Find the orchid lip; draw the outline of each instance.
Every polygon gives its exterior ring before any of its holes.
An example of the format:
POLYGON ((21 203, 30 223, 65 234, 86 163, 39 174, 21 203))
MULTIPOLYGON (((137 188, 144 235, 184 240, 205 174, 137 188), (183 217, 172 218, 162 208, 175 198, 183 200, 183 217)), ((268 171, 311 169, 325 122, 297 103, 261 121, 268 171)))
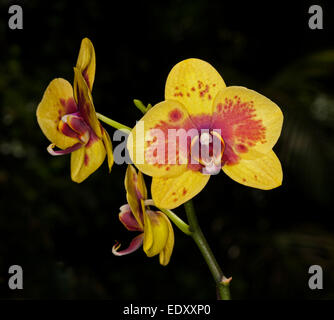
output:
POLYGON ((190 160, 192 164, 200 164, 201 166, 200 171, 204 174, 211 175, 215 175, 219 173, 221 169, 222 165, 222 159, 225 148, 225 143, 219 131, 219 133, 215 130, 206 130, 192 139, 190 149, 190 160))
POLYGON ((81 143, 77 143, 70 147, 63 150, 52 150, 54 149, 56 145, 53 143, 47 147, 47 150, 51 155, 56 156, 68 154, 73 152, 79 149, 83 146, 81 143))
POLYGON ((61 123, 62 123, 66 124, 71 132, 59 129, 66 135, 71 136, 75 135, 83 144, 87 144, 89 142, 90 138, 90 129, 89 127, 79 113, 75 112, 77 113, 67 114, 63 115, 59 124, 59 128, 62 128, 61 123))

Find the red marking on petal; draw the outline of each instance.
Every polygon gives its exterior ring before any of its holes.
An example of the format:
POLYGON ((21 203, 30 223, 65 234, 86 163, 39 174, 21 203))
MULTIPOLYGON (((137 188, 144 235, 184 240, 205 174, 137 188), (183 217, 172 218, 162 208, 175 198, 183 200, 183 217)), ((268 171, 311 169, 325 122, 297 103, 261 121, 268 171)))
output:
POLYGON ((60 98, 60 102, 61 104, 64 108, 64 112, 62 112, 61 117, 66 114, 74 113, 78 111, 78 107, 75 101, 72 97, 71 97, 66 100, 62 98, 60 98))
POLYGON ((86 167, 89 163, 89 157, 85 152, 84 159, 84 164, 86 167))
POLYGON ((185 188, 184 188, 182 192, 183 197, 185 194, 186 196, 187 190, 185 188))
POLYGON ((79 139, 79 136, 77 132, 73 131, 73 130, 68 124, 63 122, 64 121, 60 121, 58 125, 58 130, 63 134, 69 137, 75 138, 79 139))
POLYGON ((143 231, 130 209, 129 207, 129 210, 122 212, 119 215, 119 219, 126 228, 130 231, 143 231))
POLYGON ((177 85, 175 88, 175 90, 178 90, 179 89, 177 85))
POLYGON ((187 97, 190 97, 190 93, 187 93, 187 97))
POLYGON ((248 148, 246 146, 242 144, 238 144, 237 146, 236 144, 236 148, 237 152, 244 153, 248 151, 248 148))
POLYGON ((209 90, 209 85, 205 85, 205 89, 200 91, 199 93, 200 97, 204 97, 207 92, 208 94, 209 90))
POLYGON ((86 67, 82 72, 83 77, 87 84, 88 88, 92 88, 90 86, 90 83, 87 70, 88 67, 86 67))
POLYGON ((195 87, 192 87, 191 90, 194 91, 196 90, 195 87))
POLYGON ((230 165, 239 162, 239 157, 233 150, 234 148, 236 152, 247 152, 249 147, 256 145, 256 143, 265 143, 265 138, 266 128, 264 127, 261 119, 256 119, 256 111, 254 107, 254 103, 251 101, 241 101, 240 97, 234 95, 234 99, 225 98, 224 103, 219 103, 216 107, 213 116, 213 122, 212 127, 216 129, 221 129, 222 137, 226 145, 225 151, 223 157, 223 162, 230 165))
POLYGON ((212 97, 209 93, 208 98, 210 101, 212 98, 212 97))
POLYGON ((169 114, 169 120, 173 122, 177 122, 178 121, 182 118, 183 114, 179 109, 176 109, 172 110, 169 114))

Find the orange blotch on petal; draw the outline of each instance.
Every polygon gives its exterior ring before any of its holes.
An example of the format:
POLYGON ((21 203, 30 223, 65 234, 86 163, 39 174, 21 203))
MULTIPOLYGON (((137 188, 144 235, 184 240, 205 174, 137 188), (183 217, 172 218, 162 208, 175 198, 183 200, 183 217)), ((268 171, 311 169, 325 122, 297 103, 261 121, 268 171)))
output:
POLYGON ((239 156, 234 152, 243 153, 248 151, 247 145, 250 147, 259 142, 264 144, 266 141, 266 129, 263 125, 262 120, 257 120, 253 101, 242 101, 239 96, 235 96, 231 99, 227 98, 226 97, 224 103, 218 103, 215 108, 213 119, 213 127, 217 129, 221 129, 223 139, 226 144, 226 147, 223 158, 223 162, 227 164, 234 164, 239 162, 239 156))
POLYGON ((169 114, 169 120, 172 122, 176 122, 182 119, 183 115, 182 111, 179 110, 179 109, 176 109, 172 110, 169 114))

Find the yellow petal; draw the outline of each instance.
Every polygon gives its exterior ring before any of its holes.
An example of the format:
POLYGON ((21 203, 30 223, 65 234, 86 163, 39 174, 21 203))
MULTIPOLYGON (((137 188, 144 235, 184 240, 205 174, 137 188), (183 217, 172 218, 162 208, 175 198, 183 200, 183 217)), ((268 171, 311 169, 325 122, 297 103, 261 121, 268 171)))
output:
POLYGON ((65 149, 70 147, 79 142, 78 138, 69 137, 65 135, 58 130, 58 125, 61 119, 65 114, 69 114, 77 111, 77 106, 73 97, 73 89, 70 83, 64 79, 58 78, 51 81, 44 94, 41 102, 39 103, 36 114, 39 125, 45 136, 60 149, 65 149))
POLYGON ((281 132, 283 120, 283 115, 279 107, 273 102, 264 96, 252 90, 242 87, 232 86, 221 90, 217 95, 214 102, 214 111, 212 125, 214 129, 220 129, 226 146, 225 152, 223 160, 229 164, 238 162, 239 157, 246 159, 254 159, 262 156, 271 150, 277 141, 281 132))
POLYGON ((242 159, 238 164, 232 165, 227 165, 223 166, 222 170, 231 178, 236 181, 244 185, 260 189, 267 190, 275 188, 281 185, 283 177, 282 168, 279 160, 272 150, 262 157, 257 159, 251 160, 242 159))
POLYGON ((138 181, 138 177, 137 173, 135 169, 132 165, 128 165, 128 167, 126 173, 124 182, 126 191, 126 198, 132 212, 140 227, 143 228, 142 216, 141 211, 141 201, 140 203, 141 198, 138 194, 138 187, 137 185, 138 181))
POLYGON ((185 154, 186 150, 182 151, 181 148, 176 147, 175 143, 176 139, 168 140, 168 134, 172 131, 169 129, 174 129, 175 135, 181 128, 183 133, 190 127, 195 127, 190 119, 187 112, 181 104, 177 101, 167 100, 156 105, 150 109, 136 125, 129 135, 127 146, 131 159, 138 169, 145 174, 152 176, 173 176, 178 175, 186 170, 187 159, 185 154))
POLYGON ((97 118, 95 110, 91 93, 79 69, 74 68, 74 98, 77 103, 80 114, 84 119, 86 123, 90 126, 98 137, 102 139, 102 130, 99 122, 97 118))
POLYGON ((144 235, 143 248, 148 257, 152 257, 158 254, 163 251, 166 245, 169 234, 169 230, 168 223, 165 218, 163 213, 147 210, 144 213, 144 235))
POLYGON ((76 151, 71 153, 71 177, 73 181, 79 183, 83 181, 91 174, 100 167, 104 160, 106 155, 106 151, 102 140, 98 139, 96 141, 91 141, 84 147, 76 151))
POLYGON ((147 190, 144 179, 142 172, 139 171, 138 174, 138 178, 137 187, 139 191, 143 198, 143 199, 147 199, 147 190))
POLYGON ((112 147, 112 143, 110 137, 108 133, 105 129, 102 128, 102 138, 104 145, 106 149, 108 161, 108 165, 109 171, 110 172, 114 162, 112 147))
POLYGON ((164 215, 164 219, 165 219, 168 225, 168 236, 164 249, 160 252, 159 259, 161 265, 165 266, 169 263, 171 255, 173 250, 174 244, 174 233, 172 225, 168 218, 164 215))
POLYGON ((197 171, 188 170, 179 176, 170 178, 165 178, 153 177, 152 182, 151 191, 154 202, 156 206, 161 208, 172 209, 177 207, 196 196, 206 185, 211 175, 205 175, 197 171))
POLYGON ((196 122, 195 116, 201 114, 212 114, 212 109, 213 101, 217 93, 222 89, 226 87, 224 81, 215 68, 208 63, 202 60, 193 58, 191 59, 183 60, 173 67, 168 76, 165 88, 165 99, 173 99, 182 103, 188 111, 193 120, 196 122))
POLYGON ((93 85, 95 76, 96 60, 94 47, 90 40, 88 38, 84 38, 81 43, 81 45, 77 61, 76 66, 79 69, 83 76, 91 92, 93 85))

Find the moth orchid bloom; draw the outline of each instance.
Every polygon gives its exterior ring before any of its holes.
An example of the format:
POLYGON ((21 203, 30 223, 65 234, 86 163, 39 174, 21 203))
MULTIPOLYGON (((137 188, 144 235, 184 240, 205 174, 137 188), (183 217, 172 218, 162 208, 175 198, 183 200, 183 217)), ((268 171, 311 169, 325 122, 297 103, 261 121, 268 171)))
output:
POLYGON ((244 185, 265 190, 280 186, 282 182, 282 170, 280 162, 272 150, 281 133, 283 118, 280 108, 273 102, 255 91, 239 86, 226 87, 224 81, 217 71, 207 62, 197 59, 187 59, 174 66, 168 76, 165 87, 165 101, 157 104, 148 111, 132 130, 127 145, 131 159, 140 171, 153 177, 151 189, 153 200, 158 207, 172 209, 186 202, 200 192, 207 183, 211 175, 216 174, 222 169, 230 178, 244 185))
POLYGON ((47 149, 51 155, 62 155, 71 153, 71 177, 73 181, 80 183, 101 166, 107 154, 109 170, 110 171, 113 164, 112 144, 109 135, 99 122, 96 115, 91 94, 95 75, 95 53, 94 48, 89 39, 85 38, 82 42, 76 66, 74 69, 74 89, 68 81, 60 78, 55 79, 49 84, 37 109, 37 119, 40 127, 47 138, 52 142, 47 149), (55 146, 62 150, 54 150, 55 146))
POLYGON ((137 231, 142 232, 132 240, 128 248, 121 251, 118 251, 120 244, 116 242, 112 249, 113 254, 117 256, 127 255, 135 251, 143 245, 143 250, 149 258, 159 254, 159 258, 160 264, 164 266, 169 263, 174 244, 174 234, 172 226, 169 220, 165 214, 159 211, 153 211, 146 207, 143 201, 147 199, 147 191, 141 171, 137 174, 135 169, 133 166, 129 165, 126 172, 125 183, 127 203, 120 208, 119 218, 123 225, 130 231, 137 231))

